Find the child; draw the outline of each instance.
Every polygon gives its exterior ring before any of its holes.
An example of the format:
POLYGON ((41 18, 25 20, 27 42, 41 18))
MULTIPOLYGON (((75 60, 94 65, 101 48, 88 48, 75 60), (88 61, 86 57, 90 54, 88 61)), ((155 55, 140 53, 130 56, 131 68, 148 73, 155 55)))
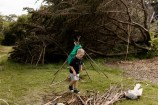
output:
POLYGON ((69 86, 69 90, 72 92, 74 89, 74 93, 79 93, 79 89, 78 91, 77 88, 79 77, 79 72, 82 71, 82 66, 83 62, 82 64, 82 59, 85 53, 85 52, 81 47, 79 50, 78 48, 76 55, 71 61, 69 65, 70 67, 70 73, 71 81, 69 86))
POLYGON ((74 41, 74 45, 75 45, 73 49, 68 57, 68 61, 67 59, 68 63, 69 65, 71 61, 75 56, 77 51, 77 50, 81 48, 81 45, 78 43, 80 42, 74 41))
POLYGON ((68 63, 69 65, 72 59, 73 58, 74 58, 78 49, 82 47, 79 43, 80 37, 81 36, 74 38, 74 45, 75 45, 73 49, 68 57, 67 62, 68 60, 68 63))

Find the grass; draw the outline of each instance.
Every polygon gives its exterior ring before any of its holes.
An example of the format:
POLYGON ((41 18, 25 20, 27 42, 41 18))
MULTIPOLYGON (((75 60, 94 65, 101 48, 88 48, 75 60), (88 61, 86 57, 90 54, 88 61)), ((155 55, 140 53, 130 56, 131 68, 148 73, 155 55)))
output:
MULTIPOLYGON (((9 104, 10 105, 41 105, 43 102, 43 98, 44 96, 53 92, 63 92, 68 91, 68 81, 65 81, 57 85, 51 86, 50 85, 52 81, 54 76, 53 73, 62 65, 61 63, 57 64, 53 64, 39 65, 38 67, 30 65, 19 64, 14 62, 8 61, 7 60, 7 55, 3 55, 3 59, 0 59, 0 65, 2 68, 0 71, 0 99, 6 100, 9 104)), ((92 80, 92 81, 89 80, 87 75, 85 71, 82 72, 81 75, 83 79, 80 81, 79 86, 82 95, 86 90, 94 90, 98 91, 103 92, 111 86, 109 85, 123 84, 124 86, 132 89, 135 84, 139 82, 141 82, 142 85, 144 90, 143 92, 143 96, 138 100, 124 100, 117 103, 116 105, 158 105, 157 96, 158 98, 158 85, 154 84, 151 84, 146 81, 138 81, 132 78, 126 78, 121 75, 123 75, 123 71, 119 69, 115 68, 106 67, 103 63, 104 59, 97 59, 99 60, 95 60, 103 72, 107 74, 109 78, 107 78, 102 74, 97 74, 99 73, 95 71, 100 69, 94 70, 91 66, 90 67, 89 61, 85 61, 86 69, 92 80)), ((54 82, 58 82, 65 79, 68 75, 68 70, 66 65, 63 70, 59 72, 54 82)), ((1 103, 0 101, 0 105, 6 105, 1 103)))

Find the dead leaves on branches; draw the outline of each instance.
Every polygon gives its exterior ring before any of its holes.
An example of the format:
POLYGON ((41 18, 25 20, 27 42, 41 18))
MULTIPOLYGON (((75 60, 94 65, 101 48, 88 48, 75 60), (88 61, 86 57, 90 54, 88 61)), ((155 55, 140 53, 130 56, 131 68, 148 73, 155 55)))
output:
POLYGON ((91 91, 86 91, 88 92, 84 95, 77 94, 68 92, 58 95, 50 96, 46 98, 45 97, 45 101, 48 102, 43 105, 51 105, 57 103, 64 103, 66 105, 112 105, 118 101, 123 100, 124 98, 124 93, 123 89, 116 86, 114 86, 112 87, 101 95, 99 92, 91 91), (51 97, 51 99, 47 99, 49 98, 51 97))

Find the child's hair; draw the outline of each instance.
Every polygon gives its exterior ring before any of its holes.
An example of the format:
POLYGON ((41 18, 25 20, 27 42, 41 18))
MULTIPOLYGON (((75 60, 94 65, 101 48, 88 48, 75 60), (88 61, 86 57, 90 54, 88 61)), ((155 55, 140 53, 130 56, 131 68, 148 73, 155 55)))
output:
POLYGON ((81 48, 77 50, 77 54, 81 53, 85 54, 85 53, 84 49, 81 48))

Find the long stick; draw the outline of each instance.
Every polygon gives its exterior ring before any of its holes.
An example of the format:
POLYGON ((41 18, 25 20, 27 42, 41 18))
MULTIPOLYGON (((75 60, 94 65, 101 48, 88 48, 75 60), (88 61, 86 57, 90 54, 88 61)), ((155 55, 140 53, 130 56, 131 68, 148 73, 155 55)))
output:
POLYGON ((0 99, 1 102, 2 100, 5 104, 10 105, 7 103, 8 102, 2 99, 0 99))
MULTIPOLYGON (((100 72, 96 70, 92 63, 91 64, 92 61, 89 62, 90 64, 97 73, 100 74, 100 72)), ((88 59, 89 59, 87 56, 85 57, 88 59)))
POLYGON ((67 80, 67 78, 65 79, 60 81, 56 83, 49 85, 52 86, 53 86, 61 83, 67 80))
POLYGON ((88 74, 88 78, 92 81, 88 73, 84 64, 82 65, 84 66, 87 76, 88 74))
POLYGON ((66 59, 62 66, 54 73, 55 77, 53 78, 52 83, 53 83, 56 77, 58 72, 61 70, 62 70, 62 69, 67 62, 67 59, 66 59))
POLYGON ((102 71, 100 68, 90 56, 85 52, 85 53, 89 58, 98 68, 104 75, 105 76, 108 78, 108 76, 103 72, 102 71))

